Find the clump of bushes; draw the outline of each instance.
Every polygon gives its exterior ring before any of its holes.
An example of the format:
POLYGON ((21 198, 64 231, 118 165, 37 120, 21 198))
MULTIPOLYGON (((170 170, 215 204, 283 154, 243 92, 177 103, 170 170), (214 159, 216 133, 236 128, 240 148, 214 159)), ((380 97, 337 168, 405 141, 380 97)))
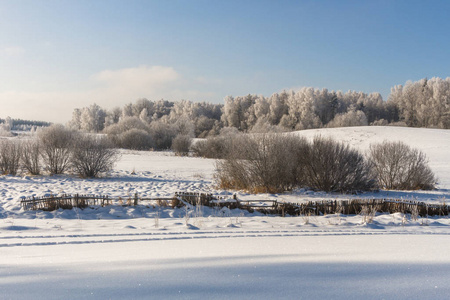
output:
POLYGON ((217 177, 219 184, 222 188, 231 188, 244 189, 253 192, 265 192, 274 193, 289 190, 295 187, 304 186, 318 190, 347 192, 351 191, 368 190, 374 187, 374 181, 370 176, 368 164, 362 155, 347 146, 329 139, 317 137, 311 142, 299 137, 275 134, 262 134, 243 137, 232 140, 230 154, 223 160, 217 162, 217 177))
POLYGON ((154 147, 154 143, 152 138, 148 132, 144 130, 135 128, 134 129, 130 129, 124 132, 117 135, 113 136, 112 140, 117 147, 126 149, 139 150, 148 150, 154 147))
POLYGON ((194 152, 203 156, 220 158, 216 164, 217 168, 216 178, 220 187, 228 189, 239 189, 255 192, 275 193, 293 189, 297 187, 303 187, 330 192, 343 192, 350 193, 371 190, 378 188, 397 189, 430 189, 434 187, 435 176, 427 164, 425 155, 421 152, 401 143, 384 143, 372 146, 368 157, 342 143, 329 139, 318 137, 309 142, 305 139, 292 135, 270 134, 255 134, 253 135, 237 135, 226 138, 218 137, 208 139, 194 147, 194 152))
POLYGON ((431 169, 428 165, 427 157, 424 153, 401 142, 388 142, 386 141, 380 144, 371 145, 370 150, 370 155, 373 171, 377 180, 378 186, 387 189, 412 190, 422 189, 426 190, 433 189, 435 185, 436 179, 431 169))
POLYGON ((41 130, 38 134, 38 139, 26 140, 2 140, 0 143, 0 170, 1 174, 17 175, 21 170, 32 175, 39 175, 43 169, 51 175, 64 173, 68 171, 72 171, 82 177, 96 177, 101 173, 109 171, 118 158, 118 152, 107 139, 89 135, 84 135, 78 132, 70 130, 61 125, 53 125, 41 130))
POLYGON ((167 150, 172 148, 172 142, 179 132, 186 129, 180 125, 181 122, 173 124, 161 121, 155 121, 150 124, 147 124, 137 117, 124 117, 116 124, 107 127, 104 131, 115 147, 136 150, 148 150, 152 149, 157 150, 167 150))

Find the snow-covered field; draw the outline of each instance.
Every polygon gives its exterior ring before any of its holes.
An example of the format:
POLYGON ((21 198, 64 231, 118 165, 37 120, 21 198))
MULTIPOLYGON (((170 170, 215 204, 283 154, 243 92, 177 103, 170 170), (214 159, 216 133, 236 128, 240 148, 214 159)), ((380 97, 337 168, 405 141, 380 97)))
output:
MULTIPOLYGON (((234 210, 205 208, 201 211, 190 211, 160 207, 149 201, 135 207, 115 206, 45 212, 23 211, 20 205, 21 197, 66 193, 97 194, 126 198, 138 193, 141 197, 172 196, 177 191, 209 192, 230 198, 234 191, 215 190, 213 160, 188 157, 176 157, 170 152, 162 153, 124 151, 115 169, 106 178, 86 180, 70 176, 0 177, 0 299, 28 298, 39 299, 65 298, 138 299, 228 299, 232 298, 261 299, 285 298, 300 299, 446 299, 450 293, 448 283, 450 279, 450 221, 447 217, 414 219, 400 214, 379 214, 367 225, 362 216, 331 215, 316 217, 276 217, 234 210)), ((386 140, 400 140, 425 152, 439 180, 438 191, 382 191, 354 197, 392 197, 444 203, 450 199, 450 131, 443 130, 390 127, 356 127, 321 130, 310 130, 297 133, 309 137, 319 134, 344 141, 364 151, 371 143, 386 140)), ((291 201, 345 198, 349 196, 300 190, 280 195, 249 195, 238 191, 238 198, 261 198, 291 201)))

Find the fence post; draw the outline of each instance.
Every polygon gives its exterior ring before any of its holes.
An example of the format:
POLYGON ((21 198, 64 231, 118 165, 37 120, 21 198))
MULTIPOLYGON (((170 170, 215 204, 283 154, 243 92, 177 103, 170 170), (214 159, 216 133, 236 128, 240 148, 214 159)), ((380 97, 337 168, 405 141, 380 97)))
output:
POLYGON ((134 196, 134 206, 137 206, 138 204, 138 196, 137 191, 134 196))

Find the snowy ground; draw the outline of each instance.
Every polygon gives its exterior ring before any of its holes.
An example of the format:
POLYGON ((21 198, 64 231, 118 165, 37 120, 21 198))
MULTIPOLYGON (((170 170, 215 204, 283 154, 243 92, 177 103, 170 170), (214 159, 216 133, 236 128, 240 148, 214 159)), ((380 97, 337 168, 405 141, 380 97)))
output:
MULTIPOLYGON (((104 298, 121 299, 125 298, 226 299, 232 298, 259 299, 287 298, 296 299, 445 299, 450 292, 450 256, 446 253, 450 245, 450 219, 446 217, 413 219, 400 214, 380 214, 368 225, 362 216, 278 217, 225 209, 218 210, 206 208, 200 211, 159 207, 151 202, 142 202, 137 207, 115 206, 45 212, 24 212, 19 205, 21 197, 63 193, 98 194, 127 198, 137 192, 141 197, 172 196, 175 191, 211 192, 231 197, 232 192, 214 189, 214 160, 175 157, 170 153, 132 152, 126 151, 114 171, 103 179, 85 180, 71 176, 37 177, 0 177, 0 298, 10 299, 25 298, 104 298)), ((438 190, 429 192, 417 191, 403 192, 385 191, 356 196, 361 197, 401 197, 436 202, 448 201, 450 197, 450 131, 388 127, 357 127, 353 128, 303 131, 298 133, 310 137, 317 134, 333 136, 363 150, 371 143, 386 140, 402 140, 426 153, 430 160, 430 165, 440 179, 438 190)), ((283 195, 250 195, 239 192, 238 197, 303 201, 309 199, 332 199, 350 197, 299 190, 283 195)))

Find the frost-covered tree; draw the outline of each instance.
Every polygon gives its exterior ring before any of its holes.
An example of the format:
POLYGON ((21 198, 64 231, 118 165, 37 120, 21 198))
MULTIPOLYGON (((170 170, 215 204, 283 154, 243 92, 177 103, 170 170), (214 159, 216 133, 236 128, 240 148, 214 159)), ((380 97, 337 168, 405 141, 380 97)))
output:
POLYGON ((122 111, 120 107, 116 107, 111 110, 106 111, 106 115, 105 119, 104 128, 108 128, 107 127, 117 123, 119 122, 122 115, 122 111))
POLYGON ((90 106, 79 109, 78 108, 73 111, 72 118, 68 123, 68 127, 75 130, 79 130, 87 132, 98 132, 102 131, 105 125, 106 121, 107 114, 105 110, 95 103, 90 106))
POLYGON ((99 132, 103 130, 105 122, 106 113, 101 107, 94 103, 94 104, 88 107, 82 109, 80 120, 81 122, 81 130, 87 132, 99 132))
POLYGON ((285 91, 281 94, 274 94, 268 99, 269 107, 268 120, 272 125, 276 125, 280 124, 281 118, 288 113, 288 108, 286 104, 286 102, 288 95, 285 91))
POLYGON ((148 112, 147 108, 143 108, 140 114, 139 115, 139 119, 144 123, 149 124, 151 122, 151 118, 148 112))
POLYGON ((429 80, 425 78, 415 82, 408 81, 405 86, 399 85, 392 88, 388 102, 396 106, 399 113, 400 120, 404 122, 409 126, 418 127, 429 127, 450 128, 450 78, 443 79, 434 77, 429 80))
POLYGON ((1 125, 0 123, 0 136, 2 136, 7 137, 12 136, 11 130, 13 126, 13 120, 9 117, 7 117, 1 125))

